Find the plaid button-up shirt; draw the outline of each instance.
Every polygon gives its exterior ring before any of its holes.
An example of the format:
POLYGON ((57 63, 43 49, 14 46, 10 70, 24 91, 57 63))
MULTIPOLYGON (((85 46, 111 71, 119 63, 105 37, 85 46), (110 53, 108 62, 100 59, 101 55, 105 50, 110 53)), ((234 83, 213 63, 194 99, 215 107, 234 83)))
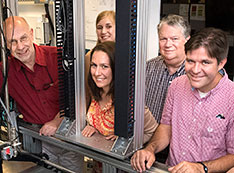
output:
POLYGON ((145 103, 147 107, 148 107, 158 123, 160 122, 164 104, 165 102, 167 91, 169 86, 173 79, 184 74, 185 74, 184 62, 181 66, 174 74, 170 75, 168 70, 165 64, 162 56, 158 56, 158 57, 152 59, 147 62, 146 67, 146 78, 145 99, 145 103))

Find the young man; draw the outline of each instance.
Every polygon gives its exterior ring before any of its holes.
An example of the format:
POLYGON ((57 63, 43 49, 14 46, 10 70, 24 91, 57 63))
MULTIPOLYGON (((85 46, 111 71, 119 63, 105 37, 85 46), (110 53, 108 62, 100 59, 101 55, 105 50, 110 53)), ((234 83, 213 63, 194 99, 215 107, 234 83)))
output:
MULTIPOLYGON (((7 42, 7 46, 11 53, 9 60, 8 83, 9 93, 16 102, 18 111, 23 115, 23 120, 33 124, 41 125, 40 132, 39 130, 40 135, 50 136, 54 135, 63 118, 60 117, 59 110, 58 72, 57 59, 57 48, 48 46, 39 46, 33 43, 33 31, 25 19, 21 17, 15 16, 6 19, 4 23, 4 32, 7 42)), ((77 170, 81 171, 83 166, 81 162, 80 169, 78 163, 74 163, 77 159, 71 159, 76 157, 74 152, 69 152, 60 148, 59 149, 44 142, 42 143, 43 149, 49 156, 51 160, 67 168, 75 171, 77 170), (61 162, 57 162, 57 160, 62 160, 61 162), (70 160, 66 161, 67 158, 70 160)), ((3 78, 0 74, 0 83, 3 83, 3 78)))
POLYGON ((224 32, 218 29, 210 28, 206 28, 193 36, 185 45, 185 50, 187 55, 185 67, 186 74, 174 80, 169 88, 167 97, 162 116, 161 123, 146 148, 135 153, 131 160, 132 167, 139 171, 143 171, 147 168, 150 168, 155 160, 154 153, 163 150, 170 142, 170 151, 167 163, 170 166, 169 171, 175 173, 183 172, 187 173, 196 172, 225 172, 234 166, 234 87, 234 83, 228 79, 228 76, 223 68, 227 60, 228 48, 228 43, 227 38, 224 32), (145 160, 148 163, 145 165, 145 160))
POLYGON ((146 107, 147 105, 158 123, 160 123, 162 111, 163 111, 163 105, 164 105, 168 88, 173 79, 184 74, 185 72, 184 66, 184 62, 186 57, 184 49, 184 45, 190 37, 190 33, 191 29, 187 21, 182 17, 178 15, 168 15, 161 20, 158 26, 159 42, 160 53, 161 55, 155 58, 148 61, 146 65, 146 84, 145 101, 146 107))

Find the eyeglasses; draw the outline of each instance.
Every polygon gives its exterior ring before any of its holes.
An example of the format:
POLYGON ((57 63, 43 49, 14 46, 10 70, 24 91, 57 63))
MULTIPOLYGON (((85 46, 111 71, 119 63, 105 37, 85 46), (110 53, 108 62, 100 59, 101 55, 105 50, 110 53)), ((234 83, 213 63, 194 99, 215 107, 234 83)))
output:
POLYGON ((24 44, 28 41, 30 37, 26 34, 24 34, 19 40, 13 39, 10 41, 10 44, 13 46, 17 46, 19 41, 20 42, 23 44, 24 44))
POLYGON ((25 70, 23 67, 22 70, 24 75, 27 81, 31 87, 32 88, 36 91, 46 90, 50 88, 50 87, 54 85, 53 79, 52 78, 48 70, 47 66, 46 65, 46 69, 49 77, 51 81, 50 83, 47 83, 43 85, 42 89, 36 89, 34 85, 30 82, 25 72, 25 70))

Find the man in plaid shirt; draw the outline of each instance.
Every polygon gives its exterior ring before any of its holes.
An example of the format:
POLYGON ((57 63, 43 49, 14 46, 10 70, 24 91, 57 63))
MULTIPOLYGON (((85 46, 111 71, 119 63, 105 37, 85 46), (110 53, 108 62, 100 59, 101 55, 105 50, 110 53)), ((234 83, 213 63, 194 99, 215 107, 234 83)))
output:
POLYGON ((146 65, 146 80, 145 103, 150 110, 158 123, 160 123, 163 106, 165 102, 168 87, 172 81, 174 79, 179 76, 183 75, 185 73, 184 66, 185 57, 186 57, 184 49, 184 45, 190 37, 190 33, 191 29, 187 21, 182 17, 178 15, 168 15, 161 20, 158 26, 159 42, 160 53, 161 55, 148 61, 146 65))
MULTIPOLYGON (((184 49, 184 45, 190 37, 190 33, 191 29, 187 21, 182 17, 178 15, 168 15, 161 20, 158 26, 159 41, 160 53, 161 55, 148 61, 146 65, 146 80, 145 101, 146 107, 147 105, 158 123, 160 123, 162 111, 163 111, 163 105, 164 105, 168 88, 173 79, 184 74, 185 72, 184 65, 185 57, 186 57, 184 49)), ((157 160, 164 163, 167 157, 168 153, 168 148, 157 154, 157 160)))

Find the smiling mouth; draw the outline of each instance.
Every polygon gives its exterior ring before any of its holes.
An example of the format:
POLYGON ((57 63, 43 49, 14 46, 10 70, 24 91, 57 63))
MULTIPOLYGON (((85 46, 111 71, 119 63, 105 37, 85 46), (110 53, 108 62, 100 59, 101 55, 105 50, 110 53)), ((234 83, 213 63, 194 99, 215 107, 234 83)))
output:
POLYGON ((101 82, 106 79, 103 78, 97 78, 99 79, 96 78, 97 81, 101 82))
POLYGON ((23 52, 17 52, 17 55, 22 56, 27 54, 28 52, 28 50, 27 50, 23 52))
POLYGON ((109 36, 103 36, 102 39, 105 40, 109 38, 109 36))
POLYGON ((194 81, 198 81, 202 79, 202 76, 194 76, 190 75, 190 78, 194 81))
POLYGON ((174 50, 163 50, 167 53, 171 53, 175 51, 174 50))

